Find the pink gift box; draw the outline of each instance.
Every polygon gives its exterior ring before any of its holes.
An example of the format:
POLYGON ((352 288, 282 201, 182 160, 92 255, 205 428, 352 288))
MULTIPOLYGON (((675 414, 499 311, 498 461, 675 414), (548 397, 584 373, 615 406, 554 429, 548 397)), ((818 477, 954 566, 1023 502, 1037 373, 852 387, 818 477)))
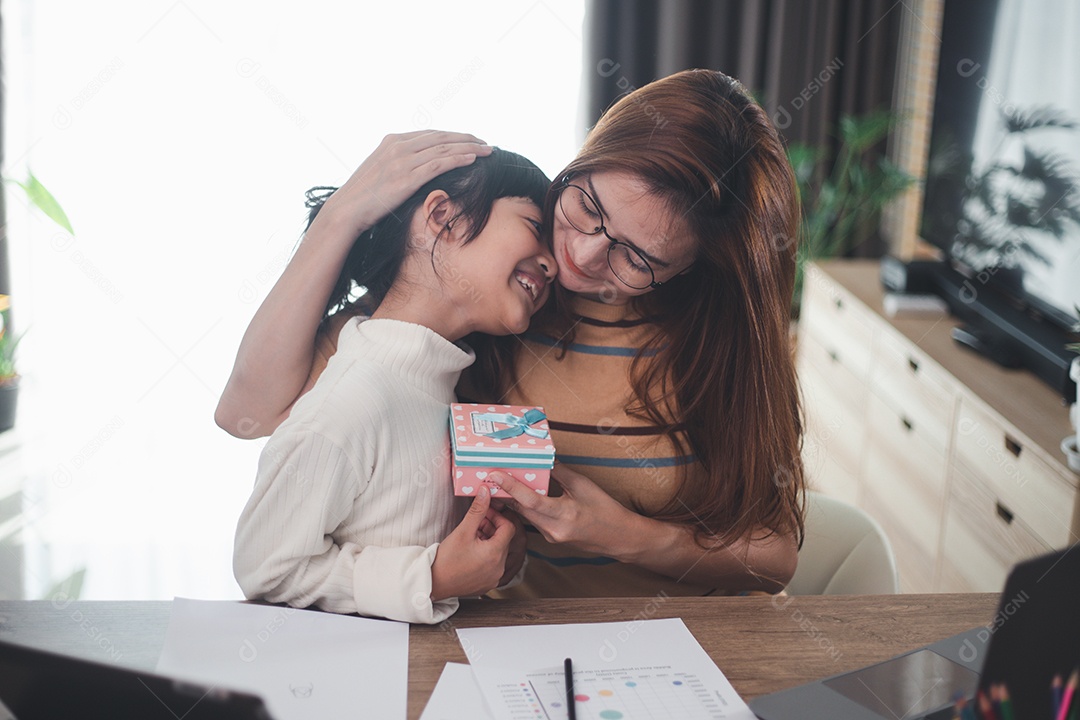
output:
POLYGON ((494 498, 504 493, 487 477, 491 472, 498 470, 509 474, 541 494, 547 494, 554 457, 554 448, 543 409, 538 407, 509 405, 456 403, 450 406, 450 426, 452 453, 452 472, 455 496, 474 496, 481 485, 487 485, 494 498))

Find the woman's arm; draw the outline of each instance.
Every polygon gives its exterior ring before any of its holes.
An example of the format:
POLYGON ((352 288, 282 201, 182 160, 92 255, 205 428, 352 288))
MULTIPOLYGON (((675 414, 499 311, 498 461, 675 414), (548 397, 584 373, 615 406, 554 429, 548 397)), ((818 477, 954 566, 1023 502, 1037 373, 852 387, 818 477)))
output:
POLYGON ((794 574, 797 558, 797 545, 794 536, 776 535, 763 539, 757 535, 727 543, 699 545, 691 526, 655 520, 638 514, 620 504, 589 479, 562 466, 556 466, 552 473, 563 489, 563 496, 542 497, 504 473, 493 473, 489 476, 512 497, 511 507, 537 528, 549 542, 569 544, 577 549, 610 557, 689 583, 739 590, 763 590, 778 593, 794 574))
POLYGON ((293 403, 310 386, 317 331, 334 284, 356 238, 408 198, 426 182, 451 169, 472 163, 477 156, 490 154, 491 148, 470 134, 435 131, 388 135, 374 152, 328 200, 311 225, 290 262, 257 311, 243 336, 230 377, 215 410, 215 422, 236 437, 251 438, 269 435, 288 415, 293 403))

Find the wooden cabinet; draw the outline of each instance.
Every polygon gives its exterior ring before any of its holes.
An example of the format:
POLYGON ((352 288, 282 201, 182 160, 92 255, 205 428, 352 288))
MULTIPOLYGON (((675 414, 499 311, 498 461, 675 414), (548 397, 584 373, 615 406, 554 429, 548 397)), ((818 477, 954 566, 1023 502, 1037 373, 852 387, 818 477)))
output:
POLYGON ((997 591, 1002 587, 1009 568, 1021 559, 1077 542, 1080 531, 1080 477, 1068 470, 1057 446, 1071 431, 1064 402, 1027 372, 1005 370, 953 343, 949 334, 956 321, 947 315, 885 315, 876 261, 836 261, 807 267, 798 339, 798 366, 806 416, 804 458, 811 487, 861 507, 878 521, 894 546, 903 592, 997 591))
POLYGON ((946 457, 922 427, 912 422, 904 411, 893 408, 874 393, 868 399, 867 417, 868 435, 860 476, 861 486, 860 503, 881 525, 891 540, 895 552, 902 592, 933 592, 941 526, 941 512, 945 499, 946 457))

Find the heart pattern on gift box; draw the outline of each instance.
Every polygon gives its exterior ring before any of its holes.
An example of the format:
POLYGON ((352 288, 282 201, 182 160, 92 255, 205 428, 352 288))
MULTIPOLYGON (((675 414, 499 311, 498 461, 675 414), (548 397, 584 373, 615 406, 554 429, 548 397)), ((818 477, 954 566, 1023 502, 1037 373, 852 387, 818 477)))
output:
MULTIPOLYGON (((475 496, 481 487, 487 486, 492 497, 507 497, 509 493, 492 482, 491 472, 510 466, 506 471, 541 495, 548 495, 547 480, 550 466, 543 463, 553 460, 554 448, 550 437, 529 437, 532 433, 525 431, 520 436, 504 437, 490 437, 496 432, 482 433, 477 429, 486 427, 476 419, 477 414, 509 412, 515 419, 530 408, 507 405, 451 404, 450 426, 453 451, 453 482, 457 495, 475 496), (506 466, 500 465, 505 458, 506 466)), ((499 429, 500 424, 513 424, 497 418, 478 418, 499 429)), ((535 430, 548 431, 546 419, 529 424, 535 430)), ((534 409, 539 412, 544 412, 540 407, 534 409)))

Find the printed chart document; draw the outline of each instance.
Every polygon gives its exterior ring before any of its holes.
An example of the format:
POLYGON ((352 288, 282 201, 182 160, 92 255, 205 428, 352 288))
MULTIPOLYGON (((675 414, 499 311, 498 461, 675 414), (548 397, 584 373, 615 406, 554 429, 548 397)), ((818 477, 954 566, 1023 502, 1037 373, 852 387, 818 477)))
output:
POLYGON ((346 717, 406 718, 409 624, 282 607, 261 606, 228 601, 203 601, 175 598, 165 641, 157 669, 160 673, 213 686, 247 691, 261 696, 276 720, 346 717))
POLYGON ((469 658, 477 682, 493 716, 510 720, 536 719, 561 720, 568 717, 563 666, 564 658, 572 658, 576 716, 581 720, 755 720, 755 716, 679 618, 612 623, 549 625, 457 629, 458 637, 469 658))
POLYGON ((419 720, 497 720, 488 710, 484 698, 480 691, 469 665, 447 662, 444 667, 437 684, 419 720))

